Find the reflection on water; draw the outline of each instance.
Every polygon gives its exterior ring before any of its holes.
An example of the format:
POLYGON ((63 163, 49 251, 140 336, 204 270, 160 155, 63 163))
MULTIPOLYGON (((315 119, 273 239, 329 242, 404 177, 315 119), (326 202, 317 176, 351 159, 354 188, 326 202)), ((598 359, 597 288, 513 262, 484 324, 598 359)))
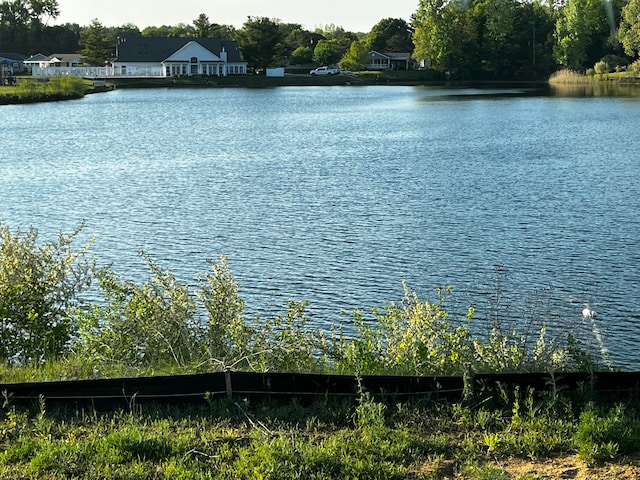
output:
POLYGON ((640 98, 640 83, 629 84, 608 82, 599 82, 594 84, 588 85, 560 84, 554 84, 550 85, 552 94, 559 97, 599 97, 603 96, 608 97, 635 97, 640 98))

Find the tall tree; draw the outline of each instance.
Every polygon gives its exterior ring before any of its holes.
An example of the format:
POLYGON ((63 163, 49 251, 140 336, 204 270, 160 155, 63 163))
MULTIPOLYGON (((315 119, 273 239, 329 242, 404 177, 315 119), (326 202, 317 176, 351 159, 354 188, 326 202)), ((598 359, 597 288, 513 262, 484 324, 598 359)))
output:
POLYGON ((412 39, 412 33, 411 28, 404 19, 387 18, 382 20, 375 25, 367 36, 367 46, 369 50, 374 50, 380 52, 388 51, 389 52, 412 52, 414 47, 412 39))
POLYGON ((31 17, 36 18, 42 23, 46 23, 50 19, 54 19, 58 17, 60 13, 59 5, 57 0, 32 0, 28 2, 30 5, 31 17), (47 21, 42 22, 43 19, 47 19, 47 21))
POLYGON ((236 32, 236 37, 244 57, 250 67, 257 68, 266 68, 280 63, 282 59, 281 55, 283 39, 282 33, 277 22, 265 17, 248 17, 242 28, 236 32))
POLYGON ((195 37, 205 38, 210 36, 212 26, 210 21, 207 15, 202 13, 192 22, 195 29, 195 37))
POLYGON ((618 35, 621 42, 624 48, 625 53, 633 57, 640 56, 640 0, 629 0, 622 10, 622 18, 619 26, 618 35))
POLYGON ((314 50, 313 55, 313 61, 319 64, 324 65, 333 65, 338 62, 342 55, 335 47, 335 43, 330 40, 320 40, 317 44, 314 50))
POLYGON ((477 34, 477 28, 466 8, 458 2, 445 0, 420 0, 419 8, 415 14, 413 40, 415 45, 414 58, 423 62, 434 70, 453 77, 466 77, 474 66, 476 59, 478 41, 477 34))
POLYGON ((289 58, 289 62, 292 64, 297 64, 299 65, 311 63, 313 60, 313 49, 309 46, 299 46, 292 52, 289 58))
POLYGON ((119 38, 133 38, 140 37, 141 33, 139 29, 134 23, 128 23, 118 27, 107 27, 107 33, 110 40, 115 46, 119 38))
POLYGON ((339 63, 341 68, 355 71, 360 70, 364 70, 369 62, 369 58, 368 56, 369 50, 364 41, 354 41, 347 52, 343 56, 339 63))
POLYGON ((556 26, 556 45, 554 51, 558 63, 566 67, 578 70, 582 70, 593 65, 605 55, 616 51, 615 28, 613 17, 611 25, 607 13, 606 6, 614 8, 613 2, 598 0, 569 0, 565 7, 560 11, 556 26))
POLYGON ((107 62, 113 58, 115 48, 115 44, 110 37, 106 28, 95 18, 89 27, 84 28, 80 34, 80 51, 83 62, 89 65, 100 66, 104 66, 107 62))

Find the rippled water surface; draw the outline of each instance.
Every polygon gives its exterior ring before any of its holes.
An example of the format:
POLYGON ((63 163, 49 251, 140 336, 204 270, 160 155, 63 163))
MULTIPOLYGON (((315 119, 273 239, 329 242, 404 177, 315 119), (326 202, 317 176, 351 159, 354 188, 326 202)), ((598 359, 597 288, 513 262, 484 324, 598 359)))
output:
POLYGON ((87 221, 83 236, 96 236, 93 252, 101 264, 112 263, 120 277, 141 280, 149 274, 137 253, 141 248, 187 283, 207 271, 207 260, 225 254, 250 311, 265 315, 280 314, 287 299, 309 300, 311 318, 318 329, 347 319, 339 310, 380 306, 401 298, 403 279, 424 298, 433 298, 436 285, 451 285, 450 309, 458 312, 473 304, 480 320, 489 316, 489 299, 499 287, 514 315, 524 315, 537 291, 543 299, 535 304, 555 323, 578 322, 585 303, 597 311, 597 323, 587 327, 603 331, 605 345, 618 365, 640 369, 640 220, 640 98, 531 96, 520 92, 432 89, 413 87, 293 87, 275 89, 121 90, 70 102, 0 107, 5 126, 0 138, 0 220, 13 228, 36 226, 45 240, 87 221))

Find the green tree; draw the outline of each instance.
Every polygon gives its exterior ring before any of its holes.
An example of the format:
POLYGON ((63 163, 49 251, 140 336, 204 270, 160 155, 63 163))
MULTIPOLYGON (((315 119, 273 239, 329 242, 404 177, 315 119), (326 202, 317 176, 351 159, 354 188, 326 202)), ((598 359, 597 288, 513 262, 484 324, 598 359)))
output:
POLYGON ((93 276, 93 261, 86 258, 90 243, 80 250, 73 249, 72 243, 82 229, 82 225, 69 235, 60 234, 57 241, 38 244, 38 231, 33 227, 24 235, 19 229, 14 235, 5 225, 0 225, 0 359, 6 361, 10 359, 20 363, 31 361, 38 362, 57 358, 68 350, 71 339, 75 332, 75 327, 69 316, 70 310, 81 303, 77 296, 89 287, 93 276))
POLYGON ((59 16, 60 12, 59 5, 57 0, 33 0, 26 2, 30 7, 30 17, 37 20, 42 23, 47 23, 42 21, 44 19, 55 19, 59 16))
POLYGON ((57 31, 46 25, 50 19, 56 19, 59 15, 59 9, 57 0, 14 0, 0 2, 0 41, 3 51, 31 52, 40 50, 47 51, 55 46, 55 39, 51 38, 53 33, 57 31))
POLYGON ((465 77, 473 70, 476 60, 478 42, 477 26, 472 20, 469 10, 457 2, 445 0, 420 0, 419 8, 415 14, 413 40, 415 45, 414 58, 425 63, 429 68, 453 77, 465 77))
POLYGON ((248 17, 248 19, 243 25, 241 29, 236 32, 236 37, 241 51, 244 58, 250 67, 257 68, 266 68, 275 65, 280 64, 282 60, 282 49, 283 37, 280 29, 278 23, 265 17, 248 17))
POLYGON ((181 22, 173 26, 164 25, 160 26, 150 26, 143 29, 141 33, 142 37, 191 37, 195 35, 195 28, 191 25, 190 25, 181 22))
POLYGON ((233 40, 235 37, 235 32, 236 32, 235 28, 231 25, 212 23, 210 27, 209 32, 210 37, 217 38, 228 40, 233 40))
MULTIPOLYGON (((555 32, 556 44, 554 50, 555 57, 559 64, 572 69, 583 70, 587 67, 592 66, 599 60, 608 53, 616 53, 618 45, 615 36, 615 28, 610 23, 606 8, 617 10, 613 2, 598 0, 569 0, 565 7, 559 13, 555 32)), ((611 10, 612 17, 616 16, 615 11, 611 10)), ((616 21, 611 17, 611 22, 616 21)))
POLYGON ((380 52, 406 52, 411 53, 414 47, 412 39, 412 33, 411 28, 404 19, 387 18, 382 20, 375 25, 367 36, 366 42, 368 50, 374 50, 380 52))
POLYGON ((631 0, 622 8, 622 17, 620 23, 618 32, 619 38, 624 48, 625 53, 634 57, 640 56, 640 0, 631 0))
POLYGON ((298 46, 291 54, 289 60, 291 64, 307 64, 313 62, 313 49, 309 46, 298 46))
POLYGON ((361 41, 354 41, 347 52, 342 58, 339 63, 340 68, 356 71, 365 69, 369 62, 368 52, 369 51, 365 43, 361 41))
POLYGON ((89 27, 82 30, 80 34, 80 51, 83 62, 89 65, 99 66, 103 66, 114 57, 115 44, 108 34, 108 30, 95 18, 89 27))
POLYGON ((202 13, 192 22, 195 29, 195 36, 203 38, 209 37, 211 32, 212 26, 210 21, 207 15, 202 13))
POLYGON ((107 28, 108 36, 111 42, 115 45, 119 38, 133 38, 140 37, 141 33, 138 27, 132 23, 128 23, 118 27, 113 27, 107 28))
POLYGON ((530 45, 532 40, 531 28, 523 22, 523 9, 520 3, 515 0, 481 0, 474 5, 473 16, 479 28, 481 41, 479 46, 484 69, 491 77, 510 78, 515 76, 523 58, 530 59, 529 50, 523 51, 522 45, 530 45), (522 31, 527 37, 521 38, 522 31))
POLYGON ((329 40, 320 40, 317 44, 314 50, 313 55, 313 61, 321 65, 333 65, 338 62, 341 57, 340 52, 336 49, 334 41, 329 40))

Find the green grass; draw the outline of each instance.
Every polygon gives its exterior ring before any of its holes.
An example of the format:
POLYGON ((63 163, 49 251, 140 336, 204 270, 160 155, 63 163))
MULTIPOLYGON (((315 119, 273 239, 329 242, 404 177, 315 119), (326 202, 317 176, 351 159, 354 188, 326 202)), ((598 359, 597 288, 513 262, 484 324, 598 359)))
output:
MULTIPOLYGON (((513 395, 511 404, 489 409, 460 404, 379 404, 364 391, 358 401, 318 401, 305 406, 296 402, 285 404, 214 401, 200 407, 146 407, 144 411, 125 411, 103 414, 92 411, 49 411, 44 400, 29 409, 21 410, 6 402, 0 411, 0 477, 7 480, 29 478, 48 479, 256 479, 341 479, 345 478, 390 479, 414 478, 513 479, 503 467, 512 459, 550 460, 558 456, 578 454, 592 445, 611 444, 606 457, 589 458, 590 462, 614 461, 639 452, 640 423, 637 412, 627 407, 581 405, 557 398, 530 402, 533 396, 527 395, 521 405, 513 395)), ((529 480, 544 478, 529 474, 517 478, 529 480)))
POLYGON ((0 104, 27 103, 64 100, 80 98, 88 93, 101 90, 93 86, 93 82, 77 77, 64 77, 42 78, 19 77, 17 85, 13 86, 4 86, 0 87, 0 104))

